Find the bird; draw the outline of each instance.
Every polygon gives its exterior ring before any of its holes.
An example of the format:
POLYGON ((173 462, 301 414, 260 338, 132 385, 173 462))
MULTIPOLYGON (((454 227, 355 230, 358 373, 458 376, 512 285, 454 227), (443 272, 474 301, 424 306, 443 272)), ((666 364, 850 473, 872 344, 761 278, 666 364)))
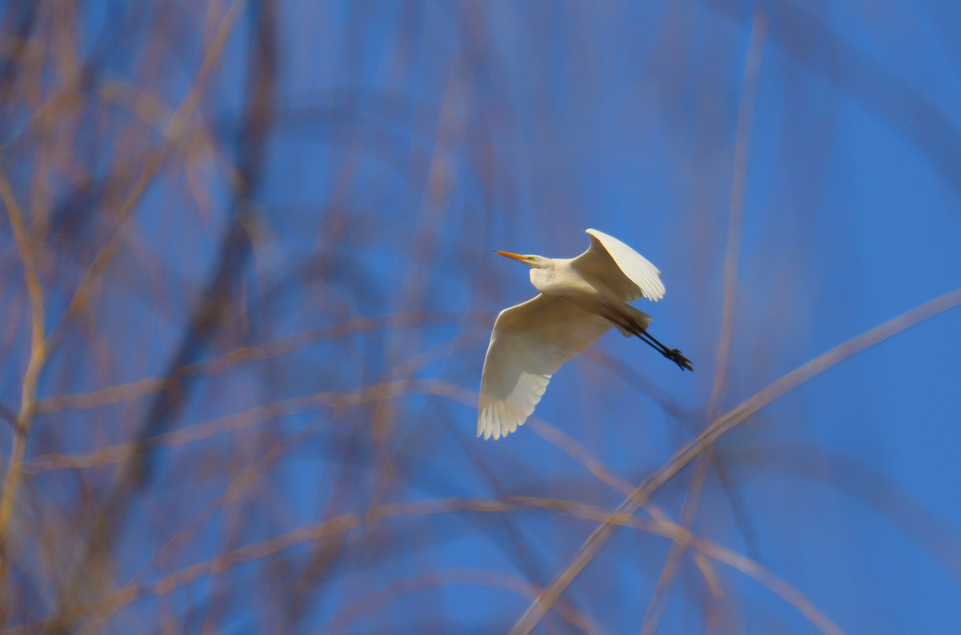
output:
POLYGON ((483 367, 479 400, 477 437, 497 439, 515 431, 533 412, 551 378, 562 365, 588 348, 613 326, 627 337, 637 336, 684 370, 693 370, 693 364, 676 349, 669 349, 646 331, 653 318, 628 303, 644 297, 653 302, 660 300, 665 292, 660 270, 622 241, 595 229, 587 229, 591 246, 574 259, 557 259, 499 251, 493 252, 529 265, 531 283, 540 293, 529 300, 501 311, 495 321, 483 367))

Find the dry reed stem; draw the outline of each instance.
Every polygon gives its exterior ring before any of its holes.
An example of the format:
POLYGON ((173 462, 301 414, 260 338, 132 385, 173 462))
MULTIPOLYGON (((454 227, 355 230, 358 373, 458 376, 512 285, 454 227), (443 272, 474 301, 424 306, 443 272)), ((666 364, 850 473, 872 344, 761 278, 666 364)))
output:
MULTIPOLYGON (((613 473, 598 459, 572 438, 561 430, 536 417, 531 416, 525 423, 533 432, 576 460, 598 479, 625 496, 629 496, 633 490, 633 486, 625 480, 613 473)), ((705 581, 714 593, 719 589, 717 575, 709 561, 703 560, 698 565, 705 577, 705 581)), ((658 506, 649 501, 641 507, 653 520, 661 522, 670 523, 670 517, 658 506)))
MULTIPOLYGON (((643 619, 641 630, 641 635, 653 635, 656 631, 666 603, 666 595, 672 584, 688 543, 682 539, 672 543, 666 560, 650 600, 646 614, 643 619)), ((711 460, 712 451, 709 449, 699 457, 682 508, 680 524, 685 531, 690 532, 696 515, 701 494, 711 460)))
MULTIPOLYGON (((227 40, 247 0, 234 0, 220 24, 217 35, 206 52, 196 79, 188 92, 172 115, 164 132, 164 141, 149 155, 137 181, 117 214, 114 231, 119 234, 149 185, 164 162, 171 145, 185 133, 190 120, 206 89, 209 77, 219 59, 227 40)), ((118 234, 100 249, 84 275, 68 306, 65 314, 74 317, 83 312, 94 294, 100 277, 118 252, 121 244, 121 238, 118 234)))
MULTIPOLYGON (((647 607, 647 612, 641 625, 641 635, 654 635, 664 612, 665 598, 673 583, 688 543, 683 540, 679 540, 671 544, 667 554, 667 558, 647 607)), ((707 469, 711 462, 711 449, 704 453, 698 459, 681 510, 681 527, 686 531, 690 532, 697 514, 697 510, 707 473, 707 469)))
MULTIPOLYGON (((164 123, 170 121, 174 114, 159 96, 134 84, 117 80, 104 80, 98 91, 100 98, 107 102, 112 103, 132 113, 149 128, 161 134, 166 134, 167 127, 164 123)), ((209 156, 217 167, 221 169, 229 182, 236 184, 242 179, 232 164, 228 162, 218 150, 204 125, 193 125, 189 130, 168 138, 180 151, 184 156, 189 167, 199 163, 202 158, 209 156)), ((193 170, 187 169, 185 174, 189 191, 205 225, 210 221, 211 200, 203 179, 193 170)))
POLYGON ((716 369, 708 413, 709 419, 715 416, 724 392, 731 344, 739 262, 741 253, 743 230, 743 214, 746 183, 747 161, 751 140, 751 130, 756 99, 758 79, 767 29, 767 16, 760 10, 755 13, 745 65, 744 79, 740 101, 735 149, 734 176, 724 270, 724 297, 721 330, 717 348, 716 369))
MULTIPOLYGON (((515 519, 506 514, 498 517, 515 549, 521 571, 525 576, 530 589, 538 591, 546 582, 540 562, 533 550, 529 539, 525 540, 523 533, 515 519)), ((496 500, 506 500, 510 495, 503 485, 503 472, 492 467, 483 457, 482 444, 476 443, 474 435, 453 431, 474 468, 482 478, 486 480, 496 500)), ((546 635, 554 635, 556 632, 554 623, 549 622, 545 624, 546 635)), ((565 610, 569 607, 578 610, 574 604, 565 602, 559 609, 565 610)), ((423 532, 415 530, 407 533, 413 537, 423 536, 423 532)), ((448 428, 453 427, 448 423, 448 428)))
POLYGON ((615 490, 628 496, 633 489, 632 485, 612 472, 600 461, 575 440, 560 429, 533 415, 523 424, 534 433, 558 448, 576 460, 592 474, 615 490))
POLYGON ((706 556, 730 566, 753 578, 781 597, 809 619, 813 625, 827 635, 843 635, 840 629, 797 589, 749 558, 705 539, 696 536, 678 525, 653 521, 646 521, 627 514, 611 514, 586 505, 551 499, 527 499, 513 498, 515 502, 524 502, 536 507, 548 505, 553 509, 580 518, 612 523, 616 525, 641 530, 670 539, 676 543, 684 542, 706 556))
MULTIPOLYGON (((355 391, 337 391, 325 392, 273 402, 192 426, 159 435, 151 439, 151 444, 169 448, 180 447, 249 428, 282 416, 299 414, 325 408, 336 410, 340 408, 409 396, 436 394, 433 381, 395 381, 371 385, 355 391)), ((55 469, 73 469, 99 467, 121 462, 136 448, 137 444, 128 442, 107 447, 82 455, 47 455, 36 458, 30 465, 31 471, 43 471, 55 469)))
MULTIPOLYGON (((268 463, 276 463, 280 455, 291 448, 300 434, 295 434, 276 443, 261 458, 239 470, 237 474, 220 494, 210 501, 191 518, 187 525, 181 529, 163 545, 117 593, 122 595, 138 584, 138 580, 150 566, 160 567, 168 557, 168 553, 175 548, 187 546, 189 540, 199 532, 203 523, 218 511, 236 506, 247 492, 260 482, 263 470, 268 463)), ((102 623, 111 616, 109 608, 90 615, 87 622, 78 630, 78 635, 96 631, 102 623)))
MULTIPOLYGON (((480 570, 449 569, 428 571, 413 576, 394 580, 385 587, 364 597, 343 609, 327 623, 314 631, 316 633, 337 633, 345 630, 358 620, 374 612, 382 609, 405 596, 444 586, 463 585, 485 587, 510 591, 526 599, 535 598, 538 588, 522 577, 495 571, 480 570)), ((559 607, 558 614, 573 627, 583 633, 600 635, 604 631, 585 616, 567 606, 559 607)))
POLYGON ((701 551, 697 551, 691 556, 698 567, 702 574, 714 599, 721 602, 727 598, 723 588, 710 560, 701 551))
MULTIPOLYGON (((712 559, 725 563, 755 579, 794 606, 827 635, 840 635, 841 631, 799 591, 752 560, 704 538, 697 537, 679 525, 664 521, 640 519, 625 513, 615 513, 583 503, 553 498, 529 497, 511 497, 502 501, 476 500, 455 498, 388 504, 370 510, 365 514, 344 514, 314 525, 293 530, 271 539, 251 544, 167 575, 154 582, 127 587, 94 605, 75 607, 72 617, 103 612, 116 612, 131 603, 167 594, 235 566, 266 558, 305 543, 328 539, 365 526, 403 518, 438 516, 454 513, 504 513, 535 510, 544 510, 590 521, 599 521, 646 532, 677 542, 683 541, 712 559)), ((47 619, 2 630, 1 635, 23 635, 44 629, 47 619)))
MULTIPOLYGON (((611 514, 611 518, 633 514, 656 491, 707 447, 724 434, 782 396, 850 357, 893 336, 910 327, 961 304, 961 287, 923 304, 841 344, 784 376, 711 424, 694 440, 675 454, 671 460, 640 484, 624 502, 611 514)), ((552 583, 523 614, 511 631, 511 635, 528 635, 563 592, 593 558, 613 532, 615 526, 607 520, 595 529, 581 547, 571 563, 557 575, 552 583)))
MULTIPOLYGON (((180 447, 205 440, 219 435, 232 433, 261 424, 281 416, 304 413, 321 408, 337 409, 367 403, 379 403, 409 396, 457 394, 462 402, 469 398, 476 404, 476 394, 467 392, 470 397, 464 397, 456 387, 440 381, 398 380, 371 385, 352 391, 330 391, 269 403, 209 421, 154 437, 150 443, 166 447, 180 447)), ((27 466, 31 473, 53 470, 94 468, 121 462, 136 449, 135 444, 128 442, 102 448, 82 455, 47 454, 36 458, 27 466)), ((104 405, 114 399, 122 400, 140 386, 155 390, 171 389, 170 383, 159 380, 144 380, 79 396, 83 401, 72 405, 104 405)), ((408 373, 413 373, 417 365, 432 361, 433 357, 425 353, 404 363, 408 373)), ((446 345, 465 336, 457 336, 446 345)))
MULTIPOLYGON (((598 459, 578 442, 561 430, 537 417, 531 416, 524 424, 533 432, 559 449, 578 462, 593 475, 600 480, 625 496, 629 496, 633 489, 632 485, 612 472, 598 459)), ((710 561, 702 560, 698 565, 705 577, 705 581, 713 592, 718 588, 717 575, 710 561)), ((648 501, 642 508, 652 519, 659 522, 670 523, 670 516, 656 505, 648 501)))
POLYGON ((21 400, 10 458, 6 470, 3 489, 0 500, 0 590, 4 585, 9 544, 8 537, 9 526, 21 479, 26 440, 35 412, 37 383, 48 353, 44 329, 44 298, 37 268, 37 254, 25 227, 21 210, 4 171, 0 166, 0 196, 6 208, 23 263, 24 275, 29 297, 32 324, 30 354, 22 385, 21 400))
MULTIPOLYGON (((242 363, 265 360, 291 353, 324 341, 340 339, 355 334, 390 328, 400 329, 428 325, 441 325, 454 322, 462 313, 415 311, 409 313, 371 318, 356 318, 331 326, 306 330, 259 346, 245 346, 208 361, 183 366, 177 371, 177 375, 200 374, 210 376, 223 373, 242 363)), ((167 390, 176 389, 177 382, 161 378, 148 378, 92 391, 51 397, 37 403, 37 414, 48 414, 70 410, 90 409, 121 403, 167 390)), ((485 325, 492 322, 493 318, 488 313, 478 313, 469 315, 468 324, 485 325)))
MULTIPOLYGON (((758 80, 767 28, 766 13, 756 10, 752 26, 740 99, 735 149, 734 173, 724 271, 724 295, 721 330, 718 341, 714 382, 707 412, 709 420, 716 416, 724 393, 732 338, 739 263, 742 250, 744 200, 746 185, 747 165, 758 80)), ((655 635, 665 605, 664 598, 672 584, 686 547, 684 543, 673 543, 648 606, 641 630, 641 635, 655 635)), ((707 461, 712 462, 717 458, 709 449, 698 461, 682 514, 682 525, 689 530, 696 516, 700 493, 706 476, 707 461)))

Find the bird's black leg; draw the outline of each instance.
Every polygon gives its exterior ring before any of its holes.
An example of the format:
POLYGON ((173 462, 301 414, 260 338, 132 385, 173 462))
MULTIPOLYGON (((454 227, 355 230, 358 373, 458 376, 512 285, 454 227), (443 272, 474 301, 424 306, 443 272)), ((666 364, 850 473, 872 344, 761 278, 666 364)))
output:
POLYGON ((661 352, 664 356, 673 361, 683 370, 689 370, 693 371, 693 367, 691 361, 682 355, 679 349, 669 349, 644 330, 642 330, 636 335, 661 352))
POLYGON ((642 329, 635 329, 634 334, 643 341, 662 354, 667 354, 668 349, 652 338, 642 329))
POLYGON ((691 361, 682 355, 678 349, 669 349, 650 334, 634 320, 620 315, 616 311, 611 311, 610 315, 606 315, 607 319, 623 328, 636 336, 656 350, 664 356, 674 362, 683 370, 694 370, 691 361))

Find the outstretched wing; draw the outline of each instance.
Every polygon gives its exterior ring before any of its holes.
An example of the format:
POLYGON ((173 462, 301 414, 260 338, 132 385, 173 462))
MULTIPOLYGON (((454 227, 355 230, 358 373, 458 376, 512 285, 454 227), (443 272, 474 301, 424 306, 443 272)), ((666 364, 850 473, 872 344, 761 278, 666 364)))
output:
POLYGON ((613 326, 607 319, 586 311, 565 299, 554 296, 538 295, 530 300, 502 311, 495 322, 483 369, 478 419, 478 436, 498 438, 516 430, 533 411, 544 392, 551 377, 563 364, 583 351, 613 326))
POLYGON ((587 251, 571 261, 571 266, 585 274, 602 280, 616 293, 629 303, 643 296, 653 301, 661 299, 666 291, 661 279, 661 272, 651 263, 626 244, 602 232, 587 228, 586 232, 590 235, 591 245, 587 251))

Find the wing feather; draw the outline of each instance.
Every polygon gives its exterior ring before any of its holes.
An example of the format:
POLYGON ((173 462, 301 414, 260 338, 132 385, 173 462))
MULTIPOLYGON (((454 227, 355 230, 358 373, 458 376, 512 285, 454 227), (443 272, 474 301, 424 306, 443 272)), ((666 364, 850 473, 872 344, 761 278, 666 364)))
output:
POLYGON ((539 295, 530 300, 502 311, 496 320, 484 364, 480 394, 477 435, 497 439, 517 429, 531 414, 545 391, 551 377, 565 363, 583 351, 610 329, 612 324, 604 318, 584 310, 563 298, 551 296, 539 295))
POLYGON ((657 301, 664 296, 665 288, 661 280, 661 272, 651 263, 623 242, 598 230, 590 229, 585 231, 591 236, 591 244, 588 250, 571 261, 571 265, 587 273, 603 280, 613 290, 629 302, 645 297, 652 301, 657 301))

